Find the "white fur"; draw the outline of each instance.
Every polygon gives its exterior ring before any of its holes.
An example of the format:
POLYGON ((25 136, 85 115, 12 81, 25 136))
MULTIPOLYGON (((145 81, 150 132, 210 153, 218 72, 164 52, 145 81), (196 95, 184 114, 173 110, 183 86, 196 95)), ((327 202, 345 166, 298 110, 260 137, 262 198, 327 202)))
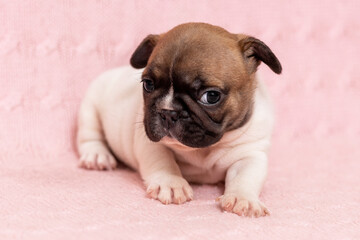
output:
POLYGON ((162 109, 171 110, 173 110, 172 102, 173 100, 174 90, 172 84, 171 86, 168 93, 165 96, 162 102, 162 109))
POLYGON ((269 99, 264 84, 259 81, 255 96, 254 112, 249 122, 241 128, 226 133, 220 141, 208 148, 191 148, 183 145, 175 140, 166 137, 157 143, 151 142, 146 136, 143 123, 143 107, 142 86, 140 82, 142 70, 135 70, 130 67, 122 67, 104 73, 92 83, 82 103, 79 116, 78 149, 81 156, 80 166, 90 169, 112 169, 117 165, 107 146, 109 146, 116 157, 134 169, 139 171, 146 184, 148 195, 165 203, 181 203, 192 199, 192 190, 187 181, 192 181, 202 183, 214 183, 225 180, 225 190, 224 195, 218 198, 223 209, 240 215, 255 216, 262 216, 270 213, 258 199, 267 171, 267 150, 269 146, 273 122, 273 115, 269 99))

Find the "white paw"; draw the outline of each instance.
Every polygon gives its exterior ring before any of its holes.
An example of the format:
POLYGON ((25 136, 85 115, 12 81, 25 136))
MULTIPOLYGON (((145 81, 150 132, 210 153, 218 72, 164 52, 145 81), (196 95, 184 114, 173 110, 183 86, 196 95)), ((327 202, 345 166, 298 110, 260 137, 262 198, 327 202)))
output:
POLYGON ((111 170, 116 168, 117 163, 115 159, 110 153, 106 152, 102 152, 98 153, 94 152, 89 152, 91 153, 84 153, 80 158, 79 167, 80 167, 91 170, 111 170))
POLYGON ((180 204, 184 203, 193 199, 193 193, 192 189, 187 181, 183 178, 179 176, 171 175, 162 175, 151 179, 148 183, 147 191, 146 192, 148 197, 155 199, 157 199, 164 204, 169 204, 171 203, 180 204))
POLYGON ((249 200, 242 197, 238 197, 235 195, 226 195, 226 194, 221 196, 216 200, 220 202, 220 204, 221 208, 225 211, 235 213, 241 216, 256 217, 260 217, 265 216, 270 214, 269 210, 258 200, 249 200))

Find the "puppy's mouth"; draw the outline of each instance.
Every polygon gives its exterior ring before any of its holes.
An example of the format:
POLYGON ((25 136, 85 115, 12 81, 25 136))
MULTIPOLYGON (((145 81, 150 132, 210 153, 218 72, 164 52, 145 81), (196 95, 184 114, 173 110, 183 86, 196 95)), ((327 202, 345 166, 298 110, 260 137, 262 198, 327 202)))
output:
POLYGON ((164 127, 165 128, 163 128, 166 135, 166 137, 173 138, 177 140, 177 138, 174 132, 170 129, 170 130, 164 127))
POLYGON ((177 140, 177 138, 175 132, 171 129, 168 128, 164 126, 162 128, 163 131, 160 133, 158 134, 163 136, 162 138, 168 137, 166 138, 170 139, 173 139, 173 141, 177 140))
POLYGON ((176 141, 180 142, 180 137, 179 139, 178 134, 177 132, 179 131, 176 131, 176 127, 174 126, 171 127, 171 128, 164 126, 163 127, 163 133, 164 137, 168 137, 166 138, 171 139, 174 141, 176 141))

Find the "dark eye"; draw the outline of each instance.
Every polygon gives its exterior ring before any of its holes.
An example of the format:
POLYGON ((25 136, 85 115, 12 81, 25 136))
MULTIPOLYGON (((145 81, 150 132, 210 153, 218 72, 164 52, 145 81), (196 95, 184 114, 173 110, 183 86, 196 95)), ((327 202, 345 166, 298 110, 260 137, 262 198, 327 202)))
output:
POLYGON ((204 93, 201 97, 200 102, 204 104, 208 104, 209 105, 217 103, 220 99, 220 92, 216 91, 208 91, 204 93))
POLYGON ((142 82, 143 82, 143 86, 145 90, 146 91, 150 93, 150 92, 154 91, 155 88, 154 83, 152 80, 148 79, 143 79, 142 82))

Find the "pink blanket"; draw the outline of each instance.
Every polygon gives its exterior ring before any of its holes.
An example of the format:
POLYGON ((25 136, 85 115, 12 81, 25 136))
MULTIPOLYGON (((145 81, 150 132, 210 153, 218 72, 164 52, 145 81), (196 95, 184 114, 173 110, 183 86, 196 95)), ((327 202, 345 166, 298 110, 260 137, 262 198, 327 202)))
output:
POLYGON ((188 0, 178 1, 144 0, 128 1, 102 0, 74 1, 0 0, 0 239, 229 239, 360 239, 360 69, 359 65, 360 47, 360 4, 359 0, 337 1, 222 1, 188 0), (233 32, 244 32, 260 38, 270 46, 282 62, 284 73, 278 77, 264 65, 260 67, 261 74, 268 85, 276 107, 277 121, 270 158, 269 174, 261 198, 272 212, 272 216, 259 219, 247 218, 228 213, 222 213, 215 200, 223 191, 223 186, 194 185, 195 199, 187 204, 166 206, 144 197, 144 188, 138 174, 124 168, 111 172, 85 171, 76 167, 77 159, 74 143, 76 117, 80 101, 90 81, 104 70, 128 63, 130 55, 138 43, 149 33, 161 33, 180 23, 190 21, 200 21, 219 25, 233 32))

